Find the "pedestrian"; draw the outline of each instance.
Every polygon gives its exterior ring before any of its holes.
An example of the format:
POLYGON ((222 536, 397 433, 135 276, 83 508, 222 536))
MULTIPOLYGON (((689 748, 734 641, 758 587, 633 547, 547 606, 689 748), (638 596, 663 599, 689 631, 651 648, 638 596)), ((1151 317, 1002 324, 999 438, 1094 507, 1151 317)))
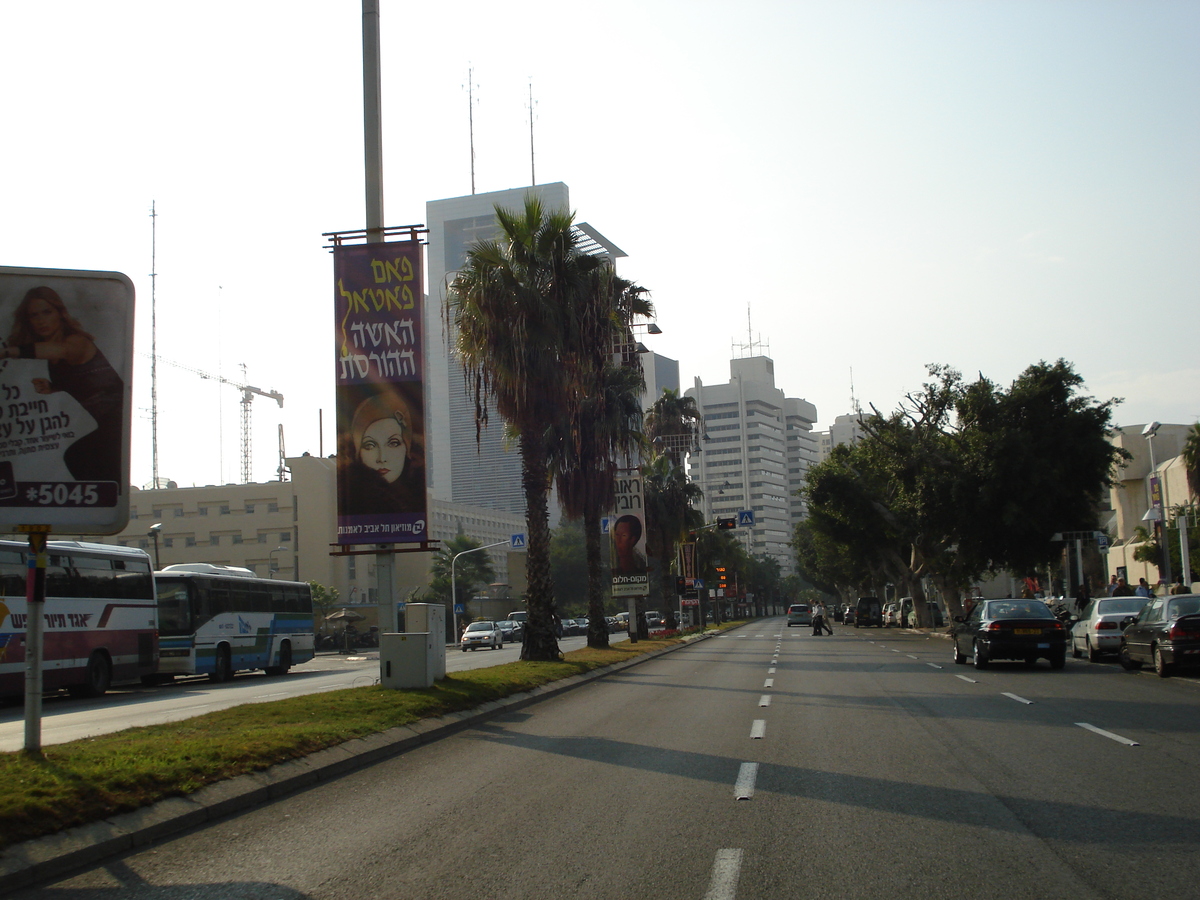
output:
POLYGON ((1124 578, 1118 578, 1117 586, 1114 590, 1112 596, 1117 597, 1134 596, 1134 590, 1130 588, 1124 578))
POLYGON ((1147 598, 1153 597, 1153 593, 1148 584, 1147 580, 1143 577, 1139 579, 1139 584, 1133 593, 1137 596, 1147 598))
POLYGON ((1176 583, 1170 588, 1170 594, 1177 595, 1186 594, 1190 592, 1188 588, 1185 586, 1183 576, 1177 576, 1176 583))
POLYGON ((1108 596, 1117 596, 1115 592, 1119 584, 1117 575, 1113 574, 1108 585, 1108 596))
POLYGON ((1089 593, 1086 581, 1082 581, 1078 587, 1075 596, 1075 606, 1078 612, 1081 614, 1090 601, 1089 593))

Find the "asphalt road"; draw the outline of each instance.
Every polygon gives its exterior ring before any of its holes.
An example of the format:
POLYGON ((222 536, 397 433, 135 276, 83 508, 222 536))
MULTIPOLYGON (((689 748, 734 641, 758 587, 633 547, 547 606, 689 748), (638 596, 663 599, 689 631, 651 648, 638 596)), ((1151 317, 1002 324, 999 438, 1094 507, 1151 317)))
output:
POLYGON ((1123 673, 1116 667, 1069 660, 1065 671, 999 664, 983 672, 952 664, 947 641, 915 635, 839 628, 822 639, 773 619, 690 646, 305 792, 187 833, 17 897, 45 900, 228 898, 694 898, 702 900, 745 898, 1092 898, 1196 895, 1200 859, 1200 791, 1195 774, 1200 748, 1200 690, 1195 681, 1123 673))
MULTIPOLYGON (((65 691, 47 695, 43 702, 42 745, 46 746, 122 730, 129 727, 170 722, 247 703, 262 702, 374 683, 379 680, 378 650, 362 650, 348 656, 325 652, 308 662, 294 667, 287 676, 267 676, 261 671, 238 673, 230 683, 214 684, 205 677, 179 678, 169 684, 149 687, 138 684, 117 686, 101 698, 82 700, 71 698, 65 691)), ((456 646, 447 649, 447 671, 456 672, 518 660, 521 646, 514 643, 497 650, 460 651, 456 646)), ((19 701, 0 708, 0 751, 15 751, 24 747, 24 710, 19 701)), ((586 635, 560 639, 560 646, 565 652, 586 645, 586 635)), ((613 641, 626 639, 624 635, 612 635, 613 641)))

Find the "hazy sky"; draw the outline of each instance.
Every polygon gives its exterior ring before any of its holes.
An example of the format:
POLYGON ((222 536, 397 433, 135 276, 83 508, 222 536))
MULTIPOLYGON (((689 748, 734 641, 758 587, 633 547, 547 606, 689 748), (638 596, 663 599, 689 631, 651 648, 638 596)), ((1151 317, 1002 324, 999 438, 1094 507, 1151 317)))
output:
MULTIPOLYGON (((536 180, 566 182, 575 211, 628 253, 621 273, 650 288, 664 333, 646 343, 680 361, 683 384, 725 382, 734 345, 757 341, 775 360, 778 386, 817 405, 820 428, 850 410, 851 376, 858 401, 888 410, 923 382, 927 363, 941 363, 1006 384, 1032 362, 1067 358, 1097 398, 1122 397, 1117 423, 1194 422, 1200 415, 1200 3, 1190 2, 967 2, 610 2, 603 4, 381 1, 386 219, 391 226, 424 222, 425 200, 471 193, 467 69, 474 69, 475 178, 479 193, 531 182, 529 93, 532 82, 536 180)), ((282 423, 288 454, 333 452, 332 263, 320 234, 364 225, 360 3, 356 0, 182 3, 74 0, 50 4, 0 0, 0 92, 6 121, 0 146, 0 264, 123 271, 138 286, 138 352, 150 352, 151 202, 157 203, 158 353, 185 366, 238 379, 285 394, 284 410, 262 397, 254 403, 254 477, 273 477, 282 423)), ((159 473, 187 485, 239 479, 239 393, 164 364, 159 369, 159 473)), ((135 379, 133 482, 150 480, 149 362, 141 355, 135 379)))

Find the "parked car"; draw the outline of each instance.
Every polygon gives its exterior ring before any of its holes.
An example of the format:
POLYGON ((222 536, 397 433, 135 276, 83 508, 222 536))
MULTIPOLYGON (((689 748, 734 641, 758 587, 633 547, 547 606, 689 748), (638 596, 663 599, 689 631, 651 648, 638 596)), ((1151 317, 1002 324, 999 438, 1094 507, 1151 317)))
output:
MULTIPOLYGON (((902 627, 919 628, 915 610, 915 603, 912 597, 905 597, 900 600, 899 617, 902 627)), ((937 628, 944 627, 945 620, 939 605, 932 599, 926 598, 926 607, 929 613, 933 627, 937 628)))
POLYGON ((1147 602, 1147 597, 1122 597, 1098 598, 1090 602, 1083 612, 1081 617, 1071 628, 1070 637, 1072 656, 1079 659, 1085 652, 1091 661, 1096 662, 1102 653, 1119 653, 1123 621, 1138 615, 1147 602))
POLYGON ((605 619, 607 631, 610 634, 616 633, 622 630, 620 624, 616 618, 612 616, 606 616, 605 619))
POLYGON ((794 625, 811 626, 812 622, 812 610, 809 604, 801 603, 789 605, 787 617, 787 626, 790 627, 794 625))
POLYGON ((589 627, 589 619, 586 617, 576 617, 575 620, 576 626, 578 630, 577 633, 585 635, 588 633, 589 627))
POLYGON ((1169 677, 1176 668, 1200 666, 1200 595, 1192 594, 1150 598, 1133 623, 1126 628, 1120 643, 1119 660, 1125 670, 1136 670, 1149 661, 1160 677, 1169 677))
POLYGON ((893 602, 889 602, 883 606, 883 618, 885 627, 899 626, 901 624, 899 607, 897 603, 893 602))
POLYGON ((843 624, 848 625, 852 625, 856 624, 856 607, 848 604, 843 610, 843 624))
POLYGON ((855 628, 872 626, 883 627, 884 623, 881 603, 877 597, 866 597, 858 599, 854 620, 855 628))
POLYGON ((578 628, 575 622, 574 618, 561 618, 559 621, 559 628, 558 637, 566 637, 578 635, 578 628))
POLYGON ((497 625, 502 633, 504 642, 519 642, 523 640, 524 630, 523 623, 510 619, 498 621, 497 625))
POLYGON ((1065 667, 1067 631, 1045 603, 1039 600, 1011 598, 978 602, 967 616, 956 616, 952 631, 953 658, 955 663, 962 664, 970 657, 977 669, 985 669, 991 661, 999 659, 1023 660, 1031 666, 1040 658, 1047 659, 1054 670, 1065 667))
POLYGON ((468 624, 463 634, 460 645, 463 652, 479 649, 481 647, 489 647, 493 649, 499 649, 503 647, 504 640, 502 632, 494 621, 478 621, 468 624))
POLYGON ((629 616, 628 612, 619 612, 614 617, 617 623, 619 630, 624 631, 628 631, 629 620, 629 616))

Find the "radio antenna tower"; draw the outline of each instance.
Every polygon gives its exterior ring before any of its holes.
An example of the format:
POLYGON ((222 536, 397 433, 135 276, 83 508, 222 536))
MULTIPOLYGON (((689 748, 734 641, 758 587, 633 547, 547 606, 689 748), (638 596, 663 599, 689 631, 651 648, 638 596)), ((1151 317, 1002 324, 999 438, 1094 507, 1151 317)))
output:
POLYGON ((751 323, 751 311, 749 303, 747 309, 747 344, 732 343, 731 356, 736 355, 740 350, 742 358, 752 357, 756 355, 770 356, 769 343, 763 343, 760 333, 758 342, 754 340, 751 323))
POLYGON ((156 490, 159 486, 159 476, 157 444, 157 363, 156 340, 156 216, 155 201, 152 200, 152 207, 150 215, 152 222, 152 248, 151 297, 151 407, 152 455, 152 485, 156 490))

